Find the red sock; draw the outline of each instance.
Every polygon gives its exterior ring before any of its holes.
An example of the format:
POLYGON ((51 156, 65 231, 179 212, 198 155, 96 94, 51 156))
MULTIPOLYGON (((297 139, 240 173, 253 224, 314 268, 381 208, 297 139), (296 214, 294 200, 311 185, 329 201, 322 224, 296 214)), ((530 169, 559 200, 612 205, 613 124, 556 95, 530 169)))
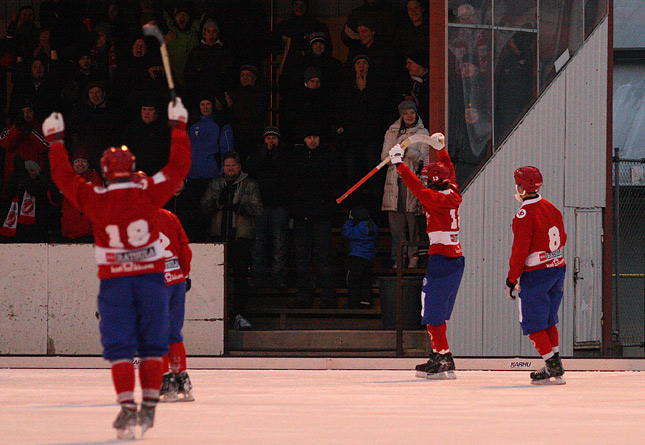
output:
POLYGON ((549 339, 549 335, 547 334, 547 330, 542 330, 529 334, 529 338, 532 342, 537 351, 542 357, 546 359, 550 358, 553 354, 552 347, 549 339))
POLYGON ((170 369, 170 361, 169 354, 165 354, 163 357, 163 367, 164 373, 168 372, 170 369))
POLYGON ((113 382, 117 395, 117 400, 119 403, 134 402, 135 375, 134 366, 131 360, 119 360, 121 361, 112 362, 111 371, 113 382))
POLYGON ((142 389, 143 398, 150 399, 159 399, 159 395, 164 373, 163 362, 162 357, 147 357, 141 359, 139 367, 139 377, 142 389))
POLYGON ((556 326, 554 325, 546 329, 546 332, 549 338, 552 348, 553 352, 555 353, 559 352, 559 332, 556 326))
POLYGON ((445 321, 443 324, 435 326, 427 325, 427 330, 430 336, 433 350, 438 353, 443 354, 450 352, 446 334, 447 328, 445 321))
POLYGON ((186 362, 186 353, 185 346, 183 342, 179 342, 175 343, 170 343, 170 351, 169 353, 171 370, 175 375, 187 369, 186 362))

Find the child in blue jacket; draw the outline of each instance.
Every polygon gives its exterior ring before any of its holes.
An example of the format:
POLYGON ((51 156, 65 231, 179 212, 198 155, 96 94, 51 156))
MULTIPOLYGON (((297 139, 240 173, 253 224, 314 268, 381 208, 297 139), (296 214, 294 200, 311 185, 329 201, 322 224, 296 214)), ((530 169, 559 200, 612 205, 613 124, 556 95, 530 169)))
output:
POLYGON ((376 253, 376 241, 378 234, 378 228, 370 216, 368 210, 362 207, 356 207, 350 211, 349 218, 344 224, 341 235, 349 241, 349 251, 347 267, 348 307, 367 309, 372 306, 372 274, 376 253))

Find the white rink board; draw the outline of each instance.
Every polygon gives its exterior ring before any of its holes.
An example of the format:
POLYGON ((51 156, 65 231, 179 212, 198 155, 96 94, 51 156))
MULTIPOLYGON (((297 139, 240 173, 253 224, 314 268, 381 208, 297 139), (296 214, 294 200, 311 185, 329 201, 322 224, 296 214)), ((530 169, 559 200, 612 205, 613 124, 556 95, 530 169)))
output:
MULTIPOLYGON (((439 443, 460 444, 527 444, 531 443, 598 444, 642 444, 645 432, 645 372, 566 372, 567 385, 558 386, 531 386, 527 371, 458 371, 455 381, 430 381, 414 378, 414 371, 280 370, 189 370, 194 387, 195 402, 158 405, 154 426, 144 437, 146 444, 292 444, 411 445, 439 443)), ((68 370, 1 369, 0 374, 0 443, 59 444, 98 444, 117 443, 111 424, 118 411, 109 370, 68 370)))
MULTIPOLYGON (((0 276, 0 354, 69 355, 99 355, 102 350, 100 343, 96 313, 99 282, 91 244, 2 244, 0 248, 0 270, 7 271, 6 275, 0 276)), ((223 351, 224 249, 222 244, 192 244, 193 256, 191 277, 193 286, 186 299, 186 319, 183 331, 187 350, 196 355, 221 355, 223 351)))

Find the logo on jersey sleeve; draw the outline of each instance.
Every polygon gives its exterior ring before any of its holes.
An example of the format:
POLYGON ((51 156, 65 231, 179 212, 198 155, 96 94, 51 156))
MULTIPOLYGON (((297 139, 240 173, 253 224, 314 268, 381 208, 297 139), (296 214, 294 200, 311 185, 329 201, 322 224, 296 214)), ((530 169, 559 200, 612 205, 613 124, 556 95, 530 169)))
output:
POLYGON ((520 219, 525 217, 527 214, 526 210, 522 208, 517 212, 516 217, 520 219))

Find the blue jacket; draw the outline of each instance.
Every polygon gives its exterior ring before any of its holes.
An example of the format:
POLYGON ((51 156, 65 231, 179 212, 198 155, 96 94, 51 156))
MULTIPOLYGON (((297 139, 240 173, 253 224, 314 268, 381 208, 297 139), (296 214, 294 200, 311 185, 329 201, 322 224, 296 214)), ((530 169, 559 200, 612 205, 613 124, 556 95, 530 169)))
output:
POLYGON ((355 224, 353 220, 350 219, 344 223, 341 233, 341 235, 349 241, 349 256, 357 256, 373 262, 375 260, 376 252, 376 240, 378 236, 378 228, 372 220, 362 221, 355 224), (372 222, 373 231, 370 235, 369 228, 368 222, 372 222))
POLYGON ((221 124, 216 121, 215 116, 212 114, 205 116, 201 116, 200 120, 193 124, 190 128, 189 133, 192 149, 192 157, 190 170, 188 174, 188 178, 198 179, 199 178, 212 178, 221 176, 222 171, 220 163, 222 154, 233 151, 234 147, 233 132, 230 124, 221 124))

